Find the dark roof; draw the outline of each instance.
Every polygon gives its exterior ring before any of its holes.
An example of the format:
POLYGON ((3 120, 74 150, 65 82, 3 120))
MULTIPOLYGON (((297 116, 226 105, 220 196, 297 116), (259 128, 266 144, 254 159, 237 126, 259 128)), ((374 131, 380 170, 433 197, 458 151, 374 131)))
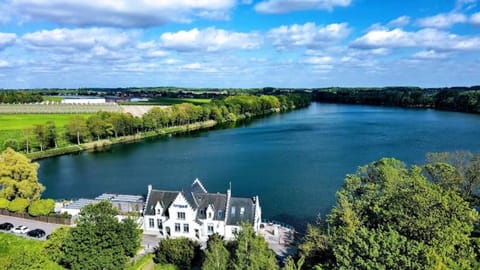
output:
POLYGON ((195 198, 198 203, 198 208, 205 210, 201 214, 202 210, 197 212, 197 219, 206 219, 206 210, 210 204, 212 206, 214 211, 214 215, 213 220, 224 220, 226 204, 227 200, 227 196, 224 194, 216 193, 218 194, 200 193, 194 194, 195 198), (221 215, 219 217, 219 211, 221 211, 221 215))
POLYGON ((255 205, 252 198, 247 198, 231 197, 228 212, 228 216, 227 225, 239 225, 243 222, 249 223, 253 223, 254 221, 255 209, 255 205), (242 210, 243 207, 243 212, 242 210))
POLYGON ((148 199, 148 201, 146 205, 146 209, 145 214, 148 215, 155 215, 155 213, 154 209, 156 205, 157 202, 160 202, 164 212, 161 214, 165 216, 165 212, 178 195, 180 193, 177 191, 170 191, 156 190, 152 190, 148 199))

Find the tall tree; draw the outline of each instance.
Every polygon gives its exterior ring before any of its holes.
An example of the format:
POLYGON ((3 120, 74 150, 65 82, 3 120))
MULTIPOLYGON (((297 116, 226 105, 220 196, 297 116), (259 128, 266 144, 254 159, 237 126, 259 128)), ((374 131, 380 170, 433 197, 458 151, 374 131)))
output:
POLYGON ((201 269, 208 270, 222 270, 227 269, 230 255, 226 247, 225 247, 223 239, 218 234, 214 234, 210 236, 210 237, 207 243, 207 248, 205 251, 205 259, 201 269))
POLYGON ((262 236, 258 236, 250 225, 243 224, 241 230, 236 237, 234 245, 233 258, 233 269, 237 270, 250 269, 267 270, 278 269, 273 251, 269 249, 268 244, 262 236))
POLYGON ((16 152, 8 147, 0 156, 0 196, 9 200, 12 200, 17 197, 31 200, 35 200, 39 199, 41 194, 45 189, 43 185, 39 183, 37 177, 38 163, 32 163, 30 159, 21 154, 16 152))
POLYGON ((166 239, 160 240, 158 248, 154 251, 154 260, 156 263, 167 264, 173 264, 180 269, 184 270, 191 269, 194 259, 199 251, 199 244, 187 238, 181 237, 182 238, 166 239))
POLYGON ((66 134, 70 141, 76 141, 77 144, 79 144, 83 141, 88 137, 88 130, 86 122, 84 118, 77 116, 71 119, 69 123, 65 125, 66 133, 66 134))
POLYGON ((106 127, 107 123, 98 115, 91 115, 87 120, 87 126, 92 136, 98 140, 106 135, 107 129, 106 127))
POLYGON ((23 129, 22 131, 24 142, 24 148, 27 154, 28 153, 29 153, 31 149, 31 138, 33 133, 33 129, 29 128, 25 128, 27 129, 23 129))
POLYGON ((44 125, 38 124, 40 125, 35 125, 34 132, 38 143, 40 147, 40 151, 43 151, 47 143, 47 136, 46 129, 45 125, 44 125))
POLYGON ((57 143, 57 139, 58 135, 55 122, 51 121, 47 121, 45 126, 46 132, 46 147, 52 148, 52 147, 56 148, 58 147, 57 143))
POLYGON ((123 269, 127 260, 139 247, 140 232, 137 227, 133 227, 131 222, 119 221, 116 217, 118 210, 113 207, 109 201, 103 201, 98 203, 85 206, 81 211, 77 222, 77 226, 70 229, 70 233, 66 237, 59 253, 64 255, 61 261, 67 268, 74 269, 123 269))

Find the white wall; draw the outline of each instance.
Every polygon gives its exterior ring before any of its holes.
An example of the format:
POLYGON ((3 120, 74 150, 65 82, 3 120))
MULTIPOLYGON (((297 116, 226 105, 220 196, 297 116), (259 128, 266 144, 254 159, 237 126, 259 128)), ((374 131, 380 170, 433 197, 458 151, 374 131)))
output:
POLYGON ((66 104, 105 104, 106 102, 107 101, 103 98, 98 98, 92 99, 94 98, 88 99, 89 98, 75 99, 70 99, 66 98, 61 101, 61 103, 66 104))

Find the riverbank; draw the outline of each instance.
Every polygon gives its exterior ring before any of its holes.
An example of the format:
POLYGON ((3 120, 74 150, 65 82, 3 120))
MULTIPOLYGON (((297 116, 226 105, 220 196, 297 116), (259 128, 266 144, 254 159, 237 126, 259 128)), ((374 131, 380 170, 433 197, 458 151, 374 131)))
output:
POLYGON ((185 125, 162 128, 154 131, 144 132, 131 135, 108 139, 106 139, 75 145, 42 151, 35 152, 26 154, 27 157, 33 160, 38 160, 58 156, 78 153, 84 151, 98 151, 109 147, 115 144, 130 143, 146 139, 160 136, 180 134, 183 133, 207 129, 214 127, 218 124, 217 121, 211 120, 194 123, 185 125))

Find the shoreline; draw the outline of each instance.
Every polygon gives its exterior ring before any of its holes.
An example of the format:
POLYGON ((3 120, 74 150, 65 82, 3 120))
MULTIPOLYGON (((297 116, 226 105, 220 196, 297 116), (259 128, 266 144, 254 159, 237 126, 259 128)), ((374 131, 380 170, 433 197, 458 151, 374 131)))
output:
POLYGON ((200 122, 184 125, 163 128, 155 131, 151 131, 132 135, 117 137, 119 138, 104 139, 96 141, 84 143, 79 145, 71 145, 64 147, 35 152, 26 154, 27 157, 34 161, 57 156, 79 153, 85 151, 99 151, 116 144, 131 143, 154 137, 169 135, 174 135, 179 133, 183 133, 207 129, 217 126, 218 122, 214 120, 207 120, 209 121, 200 122))

